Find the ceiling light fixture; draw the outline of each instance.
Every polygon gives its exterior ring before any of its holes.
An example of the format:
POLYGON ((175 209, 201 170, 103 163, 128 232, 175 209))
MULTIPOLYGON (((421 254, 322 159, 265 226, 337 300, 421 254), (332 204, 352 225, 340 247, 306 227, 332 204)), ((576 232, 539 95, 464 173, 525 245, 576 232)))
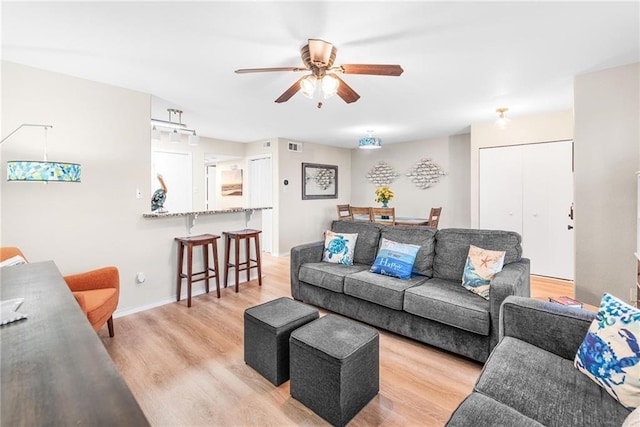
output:
POLYGON ((81 164, 62 162, 51 162, 47 160, 47 129, 54 127, 51 125, 29 124, 22 124, 8 135, 0 141, 0 145, 23 127, 42 127, 44 130, 44 159, 33 161, 7 161, 7 181, 39 181, 48 182, 52 181, 67 182, 81 182, 81 164))
POLYGON ((372 136, 373 132, 372 130, 367 130, 368 136, 359 139, 359 143, 358 148, 365 149, 377 149, 382 147, 382 141, 380 138, 372 136))
POLYGON ((499 112, 499 116, 496 123, 501 129, 505 128, 508 122, 508 120, 505 116, 505 111, 506 113, 509 109, 505 107, 495 109, 498 114, 499 112))
POLYGON ((181 122, 183 112, 182 110, 174 109, 167 109, 169 116, 169 121, 151 118, 152 134, 152 139, 160 140, 160 132, 163 131, 167 132, 167 131, 171 132, 170 138, 170 142, 176 143, 180 142, 182 133, 189 133, 189 145, 198 145, 199 141, 199 137, 194 129, 188 129, 187 125, 181 122), (178 115, 178 121, 176 122, 171 119, 174 114, 178 115))
POLYGON ((312 74, 305 77, 300 81, 300 86, 301 92, 306 98, 312 99, 318 89, 322 94, 323 99, 327 99, 337 94, 338 88, 341 82, 335 76, 329 75, 318 77, 312 74))

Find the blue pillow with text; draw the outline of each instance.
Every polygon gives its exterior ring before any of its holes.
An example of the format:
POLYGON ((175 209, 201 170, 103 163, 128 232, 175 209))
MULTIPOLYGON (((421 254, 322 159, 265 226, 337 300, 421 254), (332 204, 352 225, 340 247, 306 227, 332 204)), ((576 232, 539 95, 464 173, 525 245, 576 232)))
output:
POLYGON ((370 270, 371 272, 403 279, 407 279, 411 277, 411 273, 415 262, 416 256, 420 248, 418 245, 406 244, 400 243, 382 238, 382 242, 376 258, 370 270))

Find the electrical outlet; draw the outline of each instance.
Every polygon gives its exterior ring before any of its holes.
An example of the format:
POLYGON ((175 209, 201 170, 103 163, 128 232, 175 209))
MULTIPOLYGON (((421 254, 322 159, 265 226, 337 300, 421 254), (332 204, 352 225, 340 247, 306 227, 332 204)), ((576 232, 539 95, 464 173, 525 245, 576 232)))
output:
POLYGON ((136 199, 141 199, 142 197, 142 193, 140 189, 138 187, 136 190, 136 199))

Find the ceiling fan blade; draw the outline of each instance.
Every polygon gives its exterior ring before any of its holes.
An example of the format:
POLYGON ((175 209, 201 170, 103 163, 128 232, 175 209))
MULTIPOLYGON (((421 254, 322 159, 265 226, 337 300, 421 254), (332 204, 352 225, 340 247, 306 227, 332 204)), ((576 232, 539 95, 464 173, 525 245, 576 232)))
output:
POLYGON ((344 64, 336 68, 346 74, 360 74, 373 75, 396 76, 400 76, 404 71, 400 65, 369 64, 344 64))
POLYGON ((337 78, 340 82, 340 84, 337 91, 337 95, 341 97, 346 103, 352 103, 358 100, 360 97, 350 86, 346 84, 346 82, 337 75, 333 74, 333 76, 337 78))
POLYGON ((307 76, 303 76, 303 77, 299 79, 290 87, 278 98, 274 101, 277 103, 282 103, 287 101, 300 90, 300 81, 307 76))
POLYGON ((270 68, 259 68, 241 69, 235 70, 235 73, 241 74, 244 73, 268 72, 291 71, 297 72, 300 71, 308 71, 308 69, 299 67, 274 67, 270 68))

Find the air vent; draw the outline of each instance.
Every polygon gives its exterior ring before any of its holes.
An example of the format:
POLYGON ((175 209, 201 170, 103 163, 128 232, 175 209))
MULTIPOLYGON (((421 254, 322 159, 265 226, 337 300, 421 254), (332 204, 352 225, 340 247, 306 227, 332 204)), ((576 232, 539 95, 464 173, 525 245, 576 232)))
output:
POLYGON ((297 152, 301 152, 302 150, 302 143, 290 142, 288 144, 288 150, 290 151, 297 152))
POLYGON ((271 141, 267 141, 263 142, 262 147, 263 145, 263 149, 270 149, 271 147, 271 141))

